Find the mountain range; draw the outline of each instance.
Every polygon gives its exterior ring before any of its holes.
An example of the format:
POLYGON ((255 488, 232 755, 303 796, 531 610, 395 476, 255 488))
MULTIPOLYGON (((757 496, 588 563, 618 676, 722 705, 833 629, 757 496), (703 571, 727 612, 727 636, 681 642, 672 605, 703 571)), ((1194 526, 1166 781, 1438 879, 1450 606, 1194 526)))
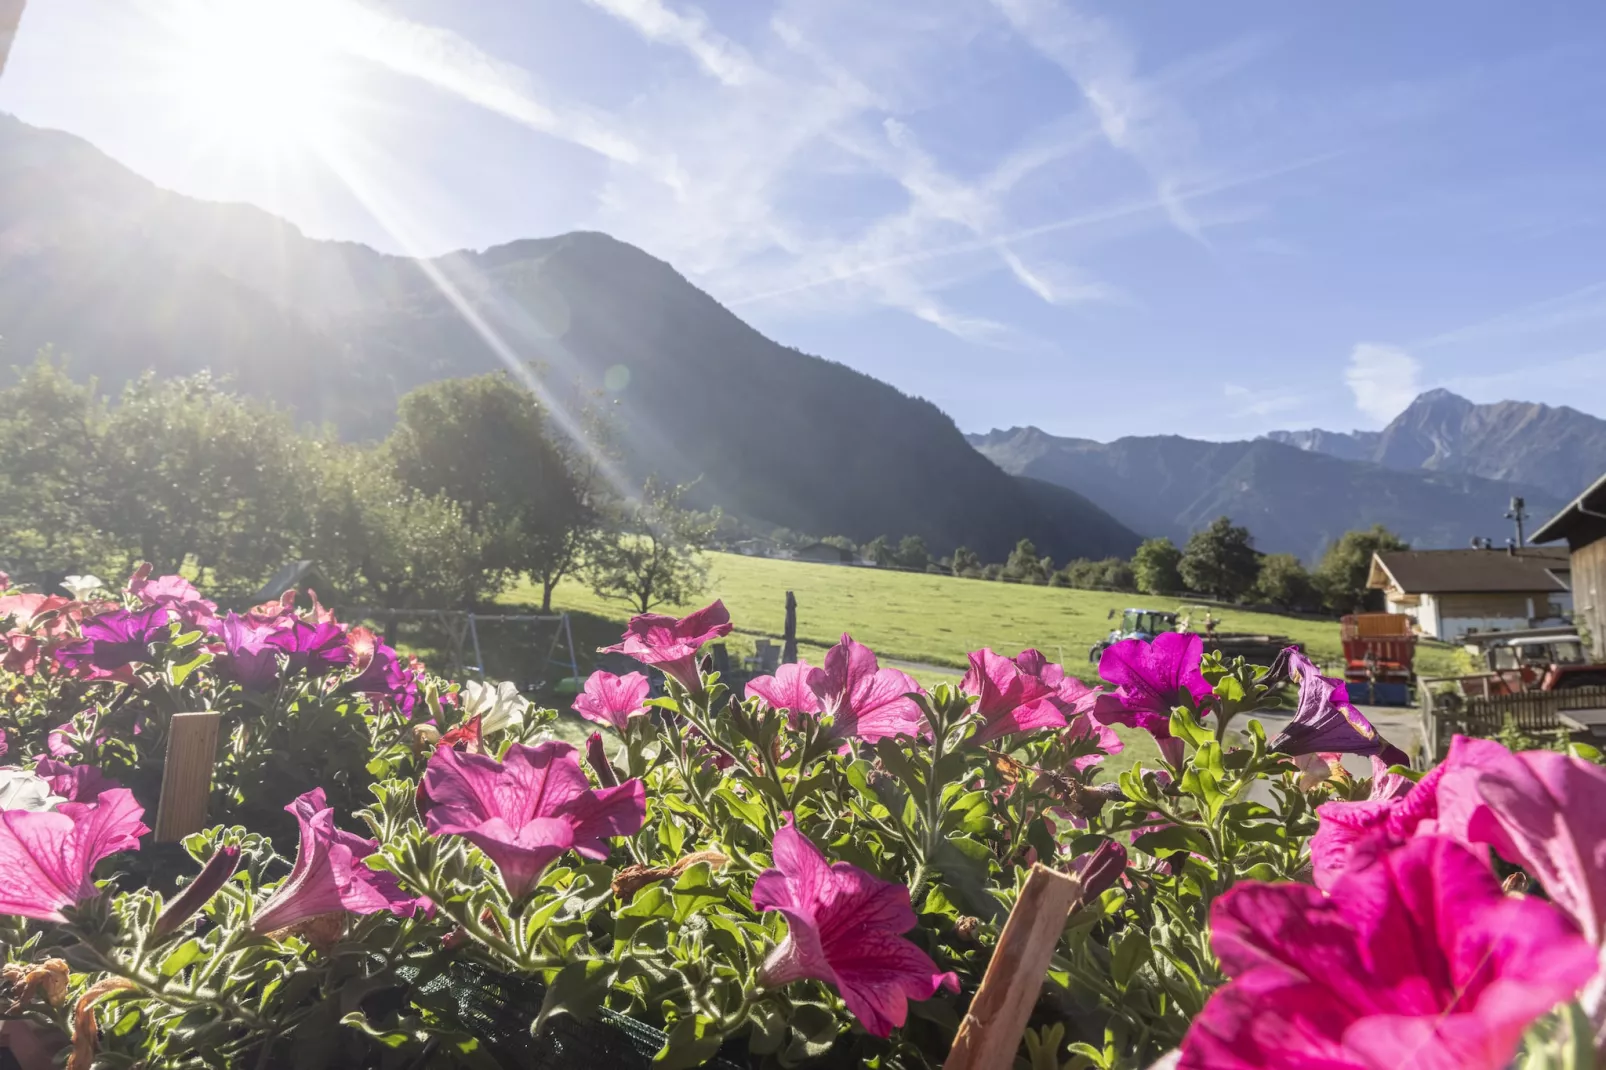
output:
POLYGON ((1036 477, 1081 492, 1135 530, 1178 540, 1224 514, 1249 527, 1262 550, 1294 553, 1310 561, 1346 530, 1381 523, 1420 547, 1466 546, 1474 536, 1500 540, 1512 529, 1504 517, 1512 497, 1522 497, 1533 520, 1542 521, 1606 470, 1606 422, 1569 408, 1514 402, 1478 405, 1445 390, 1424 392, 1382 431, 1341 433, 1318 430, 1276 432, 1254 441, 1210 442, 1171 436, 1129 437, 1106 443, 1052 436, 1036 428, 1015 428, 968 436, 974 446, 1009 472, 1036 477))
POLYGON ((696 483, 694 498, 753 522, 823 536, 921 535, 937 553, 967 544, 987 560, 1002 560, 1022 536, 1059 560, 1130 553, 1140 536, 1072 489, 1001 470, 969 446, 951 419, 934 406, 846 366, 779 345, 748 326, 662 261, 602 234, 576 233, 423 260, 383 254, 360 244, 310 239, 289 223, 249 206, 204 202, 160 189, 80 139, 0 115, 0 331, 10 363, 22 363, 47 344, 69 355, 71 370, 113 387, 148 369, 165 376, 211 370, 247 393, 288 406, 303 420, 361 440, 384 435, 401 393, 432 380, 508 368, 535 375, 559 406, 600 394, 610 400, 612 437, 627 475, 696 483))
POLYGON ((1419 395, 1405 411, 1379 432, 1273 431, 1266 438, 1340 459, 1368 461, 1401 471, 1422 470, 1470 475, 1542 488, 1569 500, 1606 471, 1606 422, 1570 407, 1511 401, 1480 405, 1440 388, 1419 395))

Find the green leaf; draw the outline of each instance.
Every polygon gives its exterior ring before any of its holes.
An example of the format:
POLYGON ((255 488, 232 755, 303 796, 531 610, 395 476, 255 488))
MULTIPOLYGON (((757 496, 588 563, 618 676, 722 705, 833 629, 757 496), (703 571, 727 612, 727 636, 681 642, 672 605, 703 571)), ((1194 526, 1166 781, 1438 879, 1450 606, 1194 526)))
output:
POLYGON ((1146 935, 1136 929, 1129 929, 1113 938, 1110 945, 1111 955, 1111 976, 1118 989, 1125 990, 1138 969, 1150 958, 1150 941, 1146 935))
POLYGON ((187 662, 170 664, 168 668, 168 674, 171 685, 175 687, 181 686, 190 675, 213 660, 213 656, 209 651, 201 650, 187 662))
POLYGON ((1170 718, 1170 728, 1171 734, 1183 739, 1195 747, 1200 747, 1214 739, 1213 735, 1206 729, 1194 714, 1185 707, 1179 706, 1173 709, 1170 718))
POLYGON ((594 1016, 608 992, 617 974, 618 964, 610 960, 590 959, 570 963, 561 969, 548 987, 539 1012, 530 1025, 531 1036, 538 1035, 548 1018, 557 1014, 568 1014, 583 1020, 594 1016))
POLYGON ((727 896, 724 889, 713 886, 710 866, 706 863, 697 863, 686 870, 676 882, 672 893, 675 904, 674 921, 682 924, 690 917, 710 905, 726 901, 727 896))
POLYGON ((819 1058, 829 1051, 835 1043, 839 1032, 838 1022, 830 1010, 816 1004, 801 1003, 794 1005, 791 1021, 792 1038, 782 1056, 782 1064, 793 1065, 811 1059, 819 1058))
POLYGON ((721 1035, 704 1035, 709 1021, 698 1016, 680 1019, 670 1030, 665 1044, 653 1058, 653 1065, 668 1070, 682 1070, 703 1065, 717 1053, 723 1040, 721 1035))
POLYGON ((192 938, 185 941, 172 951, 161 963, 160 972, 164 977, 172 977, 202 956, 203 948, 197 939, 192 938))

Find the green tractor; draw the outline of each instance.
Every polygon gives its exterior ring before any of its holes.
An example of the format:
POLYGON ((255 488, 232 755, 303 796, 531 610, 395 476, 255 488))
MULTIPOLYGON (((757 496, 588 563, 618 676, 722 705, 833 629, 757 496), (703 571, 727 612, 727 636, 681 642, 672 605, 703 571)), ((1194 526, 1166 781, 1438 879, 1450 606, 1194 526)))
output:
MULTIPOLYGON (((1178 613, 1135 608, 1128 608, 1123 611, 1119 628, 1112 630, 1106 638, 1092 645, 1089 652, 1089 660, 1093 663, 1099 662, 1105 650, 1114 643, 1133 638, 1151 642, 1158 634, 1178 630, 1178 613)), ((1114 620, 1115 611, 1112 607, 1107 618, 1114 620)))

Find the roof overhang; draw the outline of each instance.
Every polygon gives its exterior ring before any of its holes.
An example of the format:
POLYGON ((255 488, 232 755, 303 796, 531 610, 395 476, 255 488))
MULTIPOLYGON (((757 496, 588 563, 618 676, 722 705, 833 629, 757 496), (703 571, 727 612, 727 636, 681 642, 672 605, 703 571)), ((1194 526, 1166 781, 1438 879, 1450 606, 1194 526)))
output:
POLYGON ((1567 528, 1580 516, 1588 516, 1606 520, 1606 474, 1599 479, 1559 512, 1536 530, 1531 537, 1531 541, 1538 543, 1554 542, 1566 537, 1567 528))

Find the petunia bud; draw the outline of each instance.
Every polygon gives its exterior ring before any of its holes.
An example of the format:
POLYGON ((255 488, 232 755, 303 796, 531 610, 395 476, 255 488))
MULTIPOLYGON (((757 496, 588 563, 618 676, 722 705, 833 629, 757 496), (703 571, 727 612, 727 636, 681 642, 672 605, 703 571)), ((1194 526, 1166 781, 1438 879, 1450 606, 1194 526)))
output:
POLYGON ((1163 759, 1174 769, 1181 769, 1186 754, 1184 741, 1177 737, 1169 736, 1156 741, 1163 759))
POLYGON ((414 725, 411 731, 412 741, 412 749, 415 755, 422 758, 433 753, 441 741, 441 734, 437 728, 431 724, 414 725))
POLYGON ((1529 884, 1529 879, 1526 873, 1519 871, 1513 873, 1502 882, 1502 891, 1509 895, 1519 895, 1525 893, 1529 884))
POLYGON ((153 934, 159 938, 172 933, 197 912, 218 892, 234 873, 240 861, 240 848, 234 845, 225 845, 217 850, 193 881, 175 898, 166 907, 156 921, 153 934))
POLYGON ((1077 858, 1072 864, 1071 870, 1080 880, 1083 890, 1082 902, 1087 902, 1097 897, 1110 887, 1124 874, 1127 864, 1127 852, 1122 845, 1111 839, 1105 838, 1094 850, 1077 858))
POLYGON ((601 734, 594 731, 587 740, 586 751, 587 763, 596 775, 601 786, 605 788, 615 787, 619 783, 616 772, 607 757, 601 734))

